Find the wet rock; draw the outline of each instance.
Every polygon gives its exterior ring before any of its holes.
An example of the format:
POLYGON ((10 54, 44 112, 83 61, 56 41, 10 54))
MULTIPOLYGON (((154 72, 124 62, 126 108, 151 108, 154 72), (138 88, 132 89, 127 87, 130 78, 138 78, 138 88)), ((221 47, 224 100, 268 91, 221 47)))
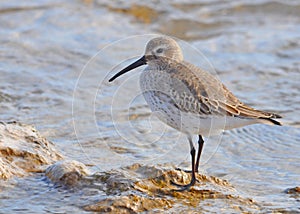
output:
POLYGON ((198 183, 187 191, 178 191, 177 187, 171 184, 171 181, 181 184, 188 184, 191 178, 191 174, 186 172, 163 167, 153 166, 144 166, 139 164, 135 164, 119 170, 114 170, 110 172, 100 173, 90 176, 90 181, 89 188, 99 188, 106 192, 106 196, 97 202, 84 206, 83 209, 87 211, 117 213, 135 213, 148 211, 153 212, 160 212, 164 211, 173 212, 177 211, 178 206, 182 208, 181 212, 189 211, 192 207, 195 212, 202 212, 200 204, 205 201, 223 203, 227 206, 226 211, 231 212, 255 212, 259 209, 259 205, 251 199, 238 196, 236 190, 227 181, 211 176, 197 174, 198 183))
POLYGON ((154 209, 156 209, 165 210, 171 208, 173 203, 166 199, 160 198, 153 198, 143 197, 138 195, 130 194, 130 195, 105 199, 95 204, 86 206, 83 208, 87 211, 101 212, 118 213, 132 213, 150 211, 154 209))
POLYGON ((50 166, 46 169, 46 175, 53 183, 60 184, 66 186, 73 186, 77 184, 83 177, 88 175, 90 173, 86 166, 84 164, 74 160, 65 160, 63 161, 59 161, 54 164, 50 166))
POLYGON ((17 176, 21 176, 25 174, 24 170, 23 170, 17 166, 13 163, 8 160, 8 159, 0 157, 0 179, 4 179, 4 180, 8 179, 13 176, 15 175, 17 176))
POLYGON ((62 159, 62 157, 58 151, 54 147, 53 143, 52 143, 41 136, 33 126, 19 123, 15 122, 0 122, 0 179, 8 179, 14 176, 24 176, 31 172, 40 172, 44 170, 44 165, 52 164, 56 161, 62 159))
POLYGON ((300 186, 296 186, 298 187, 290 188, 289 188, 286 190, 284 191, 288 194, 300 194, 300 186))

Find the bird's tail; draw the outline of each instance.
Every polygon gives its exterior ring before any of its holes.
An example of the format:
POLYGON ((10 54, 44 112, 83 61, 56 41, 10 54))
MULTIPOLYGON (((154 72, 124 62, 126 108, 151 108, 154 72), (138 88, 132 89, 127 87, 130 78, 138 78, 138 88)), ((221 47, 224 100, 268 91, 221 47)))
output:
POLYGON ((240 111, 239 114, 241 117, 250 118, 257 118, 258 120, 258 122, 270 125, 282 125, 281 123, 274 119, 282 118, 280 115, 263 111, 257 110, 245 105, 241 105, 236 108, 240 111))
POLYGON ((259 118, 260 121, 265 124, 273 125, 277 125, 281 126, 282 124, 278 121, 274 119, 281 118, 282 118, 281 116, 277 114, 269 113, 271 115, 267 117, 263 117, 259 118))

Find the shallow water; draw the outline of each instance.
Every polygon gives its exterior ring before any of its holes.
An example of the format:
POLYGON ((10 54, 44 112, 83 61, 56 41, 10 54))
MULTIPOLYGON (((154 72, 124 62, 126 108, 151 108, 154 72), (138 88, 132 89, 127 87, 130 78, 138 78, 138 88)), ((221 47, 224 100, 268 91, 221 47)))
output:
MULTIPOLYGON (((29 2, 10 1, 0 4, 0 21, 1 25, 0 38, 0 102, 1 120, 15 120, 35 125, 39 131, 58 146, 66 156, 93 165, 93 171, 102 171, 129 165, 133 163, 153 164, 166 163, 171 166, 189 167, 189 149, 185 137, 176 131, 165 126, 152 116, 140 93, 138 82, 138 71, 119 79, 114 84, 108 84, 107 79, 144 52, 144 44, 155 34, 166 34, 182 39, 181 43, 187 60, 212 72, 216 71, 218 76, 233 93, 246 103, 256 108, 276 112, 284 116, 283 127, 255 125, 229 131, 223 135, 206 139, 201 168, 201 173, 212 175, 228 180, 242 196, 249 197, 262 204, 264 211, 278 210, 289 211, 299 211, 299 198, 284 193, 284 189, 299 186, 300 180, 300 144, 300 118, 299 113, 300 107, 299 64, 300 52, 300 3, 296 1, 217 1, 191 1, 187 3, 168 1, 158 4, 154 1, 140 4, 129 1, 122 3, 112 3, 108 1, 72 1, 62 3, 58 1, 29 2), (185 41, 197 49, 202 53, 195 52, 185 41), (205 61, 201 53, 210 61, 205 61)), ((68 212, 82 210, 74 203, 81 199, 87 203, 94 198, 54 188, 41 177, 37 176, 6 182, 0 193, 0 201, 1 212, 68 212), (20 206, 30 202, 30 206, 20 206)), ((216 212, 222 208, 224 204, 214 205, 216 212)))

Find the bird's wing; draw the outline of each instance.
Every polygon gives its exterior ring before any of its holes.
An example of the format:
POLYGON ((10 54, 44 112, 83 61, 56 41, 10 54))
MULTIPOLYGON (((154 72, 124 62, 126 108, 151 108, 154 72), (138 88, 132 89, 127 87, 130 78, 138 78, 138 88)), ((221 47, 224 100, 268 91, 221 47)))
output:
POLYGON ((173 80, 173 84, 171 87, 172 92, 170 92, 175 106, 182 111, 197 114, 201 117, 210 116, 231 116, 245 118, 281 118, 280 116, 275 114, 257 110, 250 107, 244 104, 227 89, 216 77, 201 69, 187 62, 180 63, 170 63, 166 70, 173 80))

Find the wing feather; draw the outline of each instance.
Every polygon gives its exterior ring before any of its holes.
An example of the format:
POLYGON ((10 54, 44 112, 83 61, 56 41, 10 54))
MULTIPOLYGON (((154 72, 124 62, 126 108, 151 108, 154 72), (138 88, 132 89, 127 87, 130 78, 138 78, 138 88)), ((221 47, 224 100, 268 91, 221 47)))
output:
POLYGON ((280 115, 275 114, 254 109, 244 104, 227 89, 216 77, 201 69, 189 63, 185 62, 180 63, 176 62, 167 64, 171 66, 164 70, 175 79, 186 87, 178 87, 178 82, 175 83, 171 93, 176 107, 182 111, 198 114, 200 117, 215 116, 230 116, 244 118, 256 118, 260 119, 281 118, 280 115))

